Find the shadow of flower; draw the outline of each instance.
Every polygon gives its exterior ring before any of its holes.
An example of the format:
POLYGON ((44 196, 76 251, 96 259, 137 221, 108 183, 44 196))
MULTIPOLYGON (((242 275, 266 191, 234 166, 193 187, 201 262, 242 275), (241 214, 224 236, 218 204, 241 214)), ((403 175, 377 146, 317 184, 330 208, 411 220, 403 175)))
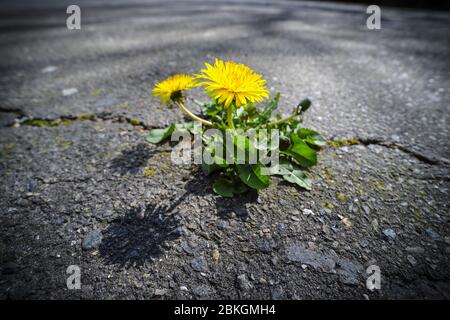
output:
POLYGON ((175 214, 169 207, 149 205, 144 208, 137 208, 129 211, 124 218, 111 224, 107 229, 103 231, 103 240, 99 250, 100 254, 105 260, 106 264, 116 264, 123 267, 131 264, 136 265, 143 265, 146 261, 150 261, 161 255, 168 243, 180 237, 181 233, 181 229, 176 220, 175 214))
POLYGON ((142 265, 155 259, 164 253, 170 243, 183 236, 183 217, 178 214, 177 207, 185 201, 192 201, 192 196, 208 198, 211 202, 211 207, 216 209, 217 214, 224 219, 238 218, 243 221, 248 219, 247 203, 256 202, 257 192, 249 192, 231 199, 218 196, 211 198, 212 188, 212 179, 206 176, 199 171, 193 171, 193 178, 186 183, 182 193, 169 202, 166 200, 157 205, 148 205, 143 208, 135 208, 126 212, 124 217, 113 222, 103 233, 103 241, 99 248, 99 253, 104 259, 106 264, 112 264, 124 267, 132 265, 142 265))

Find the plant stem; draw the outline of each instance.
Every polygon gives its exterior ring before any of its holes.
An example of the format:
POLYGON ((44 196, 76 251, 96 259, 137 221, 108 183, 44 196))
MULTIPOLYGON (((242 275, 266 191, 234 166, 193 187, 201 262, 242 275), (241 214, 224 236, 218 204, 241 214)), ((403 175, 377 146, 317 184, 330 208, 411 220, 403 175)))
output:
POLYGON ((235 128, 234 125, 233 117, 234 109, 235 109, 234 104, 232 104, 228 107, 227 112, 228 127, 231 129, 233 129, 235 128))
POLYGON ((180 108, 190 117, 194 120, 199 122, 207 126, 213 126, 212 122, 209 121, 201 118, 192 113, 191 111, 187 109, 181 101, 178 101, 177 103, 180 108))
POLYGON ((293 118, 301 114, 302 113, 298 113, 296 112, 287 117, 278 121, 274 122, 273 122, 269 125, 273 126, 276 126, 281 124, 292 119, 293 118))

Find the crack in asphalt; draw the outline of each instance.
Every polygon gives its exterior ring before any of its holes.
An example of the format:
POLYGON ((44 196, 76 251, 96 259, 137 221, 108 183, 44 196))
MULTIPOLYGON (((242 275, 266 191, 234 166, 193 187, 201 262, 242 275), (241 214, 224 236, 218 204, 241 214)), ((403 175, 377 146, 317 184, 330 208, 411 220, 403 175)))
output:
POLYGON ((365 146, 374 145, 379 145, 388 148, 393 149, 397 149, 405 153, 410 155, 423 162, 432 165, 439 165, 446 164, 446 165, 450 164, 450 160, 445 158, 434 155, 427 155, 422 152, 408 148, 407 146, 400 144, 396 142, 389 141, 379 138, 367 138, 355 137, 361 144, 365 146))
POLYGON ((20 109, 16 108, 12 108, 4 107, 0 106, 0 112, 3 113, 13 113, 21 116, 25 116, 25 113, 20 109))
MULTIPOLYGON (((110 121, 118 123, 127 123, 133 126, 140 127, 145 130, 159 129, 159 126, 152 126, 147 124, 140 119, 129 117, 122 115, 117 115, 109 112, 105 112, 82 115, 67 115, 54 118, 36 118, 31 116, 27 116, 21 109, 0 107, 0 112, 9 113, 14 113, 20 116, 14 120, 14 122, 8 126, 13 126, 17 124, 22 125, 30 125, 25 122, 29 120, 53 122, 51 121, 62 121, 66 120, 73 121, 91 121, 95 122, 100 121, 110 121)), ((434 165, 450 165, 450 160, 436 155, 426 155, 425 153, 418 151, 396 142, 386 140, 381 138, 369 137, 364 138, 357 136, 350 138, 360 142, 360 144, 366 146, 373 145, 377 145, 392 149, 397 149, 427 164, 434 165)))
MULTIPOLYGON (((0 112, 18 114, 19 116, 13 122, 6 126, 10 127, 18 125, 33 125, 26 122, 28 121, 38 121, 53 122, 60 121, 62 122, 66 120, 71 121, 90 121, 94 122, 103 121, 110 121, 118 123, 127 123, 133 126, 141 127, 145 130, 157 129, 160 126, 152 126, 145 123, 141 120, 137 118, 128 117, 128 116, 114 114, 110 112, 105 112, 85 114, 75 115, 65 115, 57 117, 51 118, 45 118, 29 116, 20 109, 12 109, 4 108, 0 107, 0 112)), ((42 125, 44 127, 47 125, 42 125)), ((53 125, 48 125, 50 127, 53 125)))

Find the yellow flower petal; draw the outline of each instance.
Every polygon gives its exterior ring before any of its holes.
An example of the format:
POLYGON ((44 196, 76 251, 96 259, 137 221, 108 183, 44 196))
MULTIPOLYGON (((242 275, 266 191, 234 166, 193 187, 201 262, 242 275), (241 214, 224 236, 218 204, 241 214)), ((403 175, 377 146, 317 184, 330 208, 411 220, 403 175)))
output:
POLYGON ((249 102, 262 102, 264 98, 269 98, 269 93, 265 86, 266 81, 262 79, 260 75, 255 72, 245 65, 230 61, 225 62, 216 58, 214 65, 205 62, 205 69, 202 69, 200 74, 195 77, 204 80, 197 85, 204 86, 207 93, 213 98, 217 100, 227 108, 233 103, 238 107, 242 106, 249 102))
POLYGON ((181 74, 177 74, 163 81, 156 84, 152 91, 155 96, 160 96, 161 104, 166 103, 168 106, 171 100, 181 99, 182 95, 182 91, 189 89, 197 85, 197 81, 194 77, 187 75, 181 74))

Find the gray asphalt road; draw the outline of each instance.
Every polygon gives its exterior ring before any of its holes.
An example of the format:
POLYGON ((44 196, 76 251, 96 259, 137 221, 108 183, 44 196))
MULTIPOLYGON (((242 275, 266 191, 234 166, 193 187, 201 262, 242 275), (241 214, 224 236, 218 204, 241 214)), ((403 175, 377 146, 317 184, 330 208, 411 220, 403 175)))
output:
POLYGON ((382 9, 382 30, 367 30, 365 6, 293 1, 78 1, 82 11, 82 28, 78 31, 65 29, 65 2, 40 2, 32 6, 20 1, 0 6, 0 163, 1 296, 16 298, 287 298, 449 298, 449 208, 448 195, 449 179, 450 19, 447 13, 382 9), (314 103, 305 122, 329 139, 360 137, 366 143, 321 151, 321 164, 311 172, 315 189, 308 193, 279 182, 259 194, 226 201, 211 194, 209 179, 189 167, 179 168, 170 162, 169 146, 155 147, 143 143, 144 128, 164 126, 183 117, 179 110, 161 108, 149 93, 154 83, 176 72, 194 73, 217 57, 247 64, 266 78, 272 94, 278 91, 282 94, 282 112, 287 113, 301 99, 308 96, 314 103), (54 127, 10 126, 18 117, 55 118, 110 113, 93 121, 77 121, 54 127), (365 268, 374 263, 383 271, 383 291, 370 292, 365 287, 365 268), (83 284, 81 291, 67 291, 65 270, 70 263, 82 266, 83 284), (82 250, 82 241, 95 240, 91 250, 82 250), (76 93, 65 97, 62 90, 76 88, 76 93), (142 174, 147 167, 152 174, 142 174))

